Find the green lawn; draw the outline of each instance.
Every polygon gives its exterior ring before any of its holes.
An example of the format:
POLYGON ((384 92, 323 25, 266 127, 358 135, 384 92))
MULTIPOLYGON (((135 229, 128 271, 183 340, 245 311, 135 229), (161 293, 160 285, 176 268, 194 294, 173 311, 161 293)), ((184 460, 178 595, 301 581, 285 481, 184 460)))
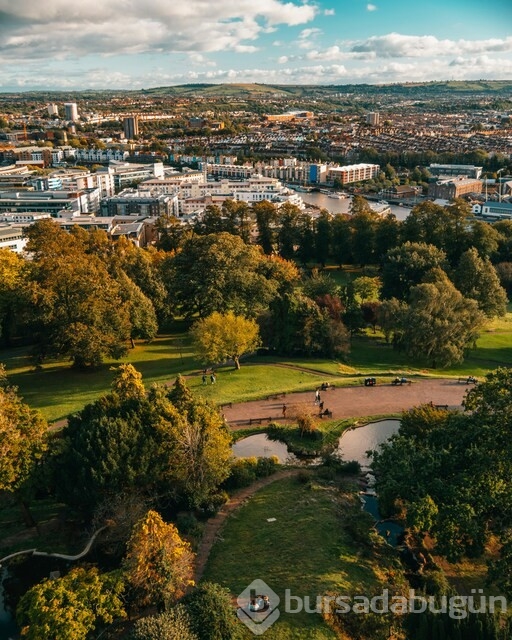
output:
POLYGON ((312 482, 307 484, 300 483, 296 477, 276 482, 259 491, 243 506, 230 517, 211 553, 204 578, 225 585, 236 596, 255 579, 263 579, 281 598, 281 616, 267 636, 275 640, 296 639, 305 640, 325 640, 337 637, 319 615, 306 613, 288 614, 284 612, 285 590, 290 589, 291 594, 301 596, 309 595, 311 603, 316 603, 316 596, 330 592, 364 594, 377 583, 379 571, 385 569, 386 559, 379 555, 379 570, 373 558, 363 558, 361 551, 342 528, 343 509, 359 509, 359 504, 347 506, 346 497, 340 502, 340 495, 335 487, 312 482), (276 522, 268 522, 267 518, 276 518, 276 522))
MULTIPOLYGON (((344 363, 328 359, 284 358, 256 356, 243 363, 239 372, 230 366, 219 367, 216 385, 202 386, 199 373, 203 365, 195 358, 187 333, 162 334, 149 344, 139 343, 121 362, 131 362, 142 374, 147 387, 154 382, 172 381, 178 373, 189 376, 188 383, 196 393, 217 403, 239 402, 261 398, 274 393, 312 390, 325 380, 341 386, 360 382, 360 375, 395 375, 399 373, 438 376, 482 376, 499 366, 512 366, 512 313, 508 313, 506 317, 495 321, 483 332, 474 351, 470 352, 464 363, 444 369, 430 369, 427 362, 411 360, 385 343, 381 334, 369 332, 353 339, 351 352, 344 363)), ((56 421, 78 410, 109 390, 113 374, 110 368, 120 362, 109 361, 96 370, 88 372, 73 370, 69 361, 50 361, 37 371, 32 365, 28 347, 0 351, 0 362, 5 363, 11 383, 19 387, 21 394, 30 406, 40 409, 48 420, 56 421)))
POLYGON ((201 365, 195 358, 186 334, 160 335, 149 344, 139 343, 120 361, 109 361, 94 371, 80 371, 72 369, 69 361, 60 360, 46 363, 40 370, 34 370, 27 347, 0 351, 0 362, 5 363, 10 382, 18 386, 21 394, 30 406, 40 409, 48 420, 53 421, 66 417, 109 390, 113 375, 111 367, 127 361, 132 364, 142 373, 147 386, 154 382, 162 382, 171 380, 180 372, 185 373, 198 370, 201 365))

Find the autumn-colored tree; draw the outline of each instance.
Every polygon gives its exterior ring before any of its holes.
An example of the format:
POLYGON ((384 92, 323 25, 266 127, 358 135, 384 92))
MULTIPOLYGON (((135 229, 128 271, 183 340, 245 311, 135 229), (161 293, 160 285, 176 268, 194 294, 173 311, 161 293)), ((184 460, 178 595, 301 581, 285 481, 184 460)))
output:
POLYGON ((121 400, 125 400, 129 398, 143 399, 145 397, 146 393, 144 385, 142 381, 142 374, 135 369, 132 364, 123 364, 118 367, 116 367, 110 369, 116 372, 111 386, 114 393, 116 393, 121 400))
POLYGON ((254 350, 260 345, 258 325, 255 321, 235 314, 230 311, 225 314, 214 312, 209 316, 196 322, 191 329, 191 333, 196 350, 204 361, 211 363, 223 362, 227 359, 233 360, 236 369, 240 369, 240 357, 244 354, 254 350))
POLYGON ((124 585, 118 573, 100 574, 96 568, 74 568, 63 578, 47 579, 31 588, 21 599, 17 611, 17 620, 22 628, 22 637, 31 640, 81 640, 90 637, 90 633, 98 629, 103 625, 111 624, 114 620, 126 616, 121 598, 124 585))
POLYGON ((28 509, 25 491, 35 468, 42 457, 47 447, 46 436, 48 425, 39 412, 32 409, 19 397, 15 388, 7 386, 3 368, 0 364, 0 490, 11 493, 15 495, 23 511, 24 518, 28 527, 36 524, 28 509))
POLYGON ((135 526, 128 544, 126 558, 123 565, 128 584, 135 590, 137 604, 142 605, 152 604, 166 608, 183 596, 187 588, 194 584, 192 579, 194 557, 189 543, 181 539, 177 529, 173 524, 166 524, 157 512, 150 510, 135 526))

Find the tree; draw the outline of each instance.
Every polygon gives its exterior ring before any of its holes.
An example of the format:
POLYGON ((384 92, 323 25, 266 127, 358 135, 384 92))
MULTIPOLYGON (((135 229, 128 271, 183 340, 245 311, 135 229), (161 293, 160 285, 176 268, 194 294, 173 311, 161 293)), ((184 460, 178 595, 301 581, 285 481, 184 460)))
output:
POLYGON ((158 323, 154 307, 150 299, 146 297, 139 287, 123 272, 117 275, 116 279, 120 288, 120 297, 123 303, 127 308, 131 327, 130 332, 130 337, 132 348, 135 346, 134 339, 143 339, 150 342, 156 335, 158 330, 158 323))
POLYGON ((176 528, 172 523, 166 524, 157 512, 151 510, 135 526, 127 546, 127 553, 123 566, 127 582, 135 590, 137 604, 143 606, 151 604, 167 608, 183 596, 187 588, 192 585, 194 555, 188 542, 182 540, 176 528))
POLYGON ((35 522, 28 508, 26 494, 31 479, 47 448, 46 434, 48 426, 41 414, 37 411, 32 409, 18 396, 16 388, 7 386, 3 366, 0 366, 0 490, 14 494, 22 509, 26 525, 35 526, 35 522))
POLYGON ((241 238, 226 233, 195 237, 185 242, 182 250, 173 257, 167 258, 162 265, 162 271, 169 298, 178 313, 190 317, 196 314, 205 317, 216 311, 223 313, 231 309, 236 315, 254 316, 267 305, 276 294, 280 283, 271 277, 267 277, 270 258, 265 257, 257 247, 246 245, 241 238))
POLYGON ((22 628, 22 637, 28 640, 73 640, 89 638, 91 633, 119 618, 126 617, 121 597, 124 586, 119 574, 100 574, 96 568, 74 568, 64 577, 53 579, 47 579, 31 588, 21 599, 17 609, 17 619, 22 628))
POLYGON ((354 294, 358 296, 362 302, 370 300, 378 300, 380 288, 380 279, 376 277, 361 276, 354 279, 353 284, 354 290, 354 294))
POLYGON ((0 249, 0 337, 8 344, 13 333, 20 328, 20 314, 24 306, 24 288, 23 286, 26 268, 26 262, 20 255, 8 249, 0 249))
POLYGON ((29 299, 32 304, 32 328, 37 341, 36 351, 40 362, 48 355, 69 356, 76 367, 98 366, 105 356, 119 358, 126 353, 131 330, 129 311, 120 294, 119 286, 109 274, 105 265, 98 256, 86 254, 86 249, 80 236, 66 233, 52 221, 43 221, 32 225, 28 231, 29 241, 26 248, 33 253, 27 287, 29 299))
POLYGON ((445 276, 433 282, 420 284, 412 288, 410 294, 410 303, 403 317, 401 343, 410 357, 426 357, 434 368, 463 361, 466 351, 475 343, 484 322, 484 318, 475 301, 464 297, 445 276))
POLYGON ((124 364, 111 370, 117 371, 112 383, 112 391, 123 401, 131 398, 141 400, 145 398, 146 393, 144 385, 142 381, 142 375, 130 364, 124 364))
POLYGON ((430 244, 406 242, 400 246, 388 251, 384 261, 382 275, 382 298, 387 299, 395 297, 400 300, 407 300, 412 287, 422 282, 426 274, 433 269, 438 268, 444 269, 447 265, 446 256, 442 250, 430 244))
POLYGON ((256 222, 258 230, 258 242, 262 248, 263 252, 268 255, 272 254, 274 242, 274 228, 277 218, 277 213, 274 205, 266 201, 264 201, 253 204, 253 211, 256 217, 256 222))
POLYGON ((489 318, 506 315, 507 295, 500 283, 496 270, 488 258, 481 258, 474 247, 462 254, 454 274, 454 283, 463 295, 476 301, 480 310, 489 318))
POLYGON ((152 389, 147 397, 142 394, 137 377, 124 369, 116 377, 116 392, 102 397, 69 418, 67 427, 63 431, 62 450, 56 453, 55 465, 58 482, 56 491, 64 501, 89 515, 93 513, 97 505, 120 493, 138 490, 146 496, 152 496, 162 491, 170 493, 173 486, 172 474, 174 453, 177 445, 177 434, 183 429, 184 420, 163 393, 152 389))
POLYGON ((218 363, 229 359, 233 360, 236 370, 240 369, 240 357, 244 354, 255 350, 260 344, 258 324, 253 320, 236 315, 231 311, 225 314, 215 312, 206 318, 201 319, 194 324, 191 330, 192 338, 197 352, 204 361, 211 363, 218 363))
POLYGON ((130 636, 130 640, 198 640, 197 636, 191 631, 191 624, 190 619, 182 605, 177 606, 158 615, 142 618, 136 622, 130 636))
POLYGON ((241 636, 239 623, 232 605, 232 598, 229 590, 215 583, 203 582, 196 588, 186 595, 182 602, 191 620, 191 628, 199 640, 239 640, 241 636))

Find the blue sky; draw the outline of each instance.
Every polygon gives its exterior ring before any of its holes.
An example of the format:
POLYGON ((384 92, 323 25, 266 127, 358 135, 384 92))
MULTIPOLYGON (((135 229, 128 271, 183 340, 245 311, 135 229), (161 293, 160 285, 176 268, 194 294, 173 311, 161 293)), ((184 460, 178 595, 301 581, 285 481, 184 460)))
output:
POLYGON ((0 91, 43 89, 132 89, 200 82, 214 83, 233 82, 332 84, 365 83, 373 84, 411 81, 485 79, 512 80, 512 0, 415 0, 191 0, 0 0, 0 91))

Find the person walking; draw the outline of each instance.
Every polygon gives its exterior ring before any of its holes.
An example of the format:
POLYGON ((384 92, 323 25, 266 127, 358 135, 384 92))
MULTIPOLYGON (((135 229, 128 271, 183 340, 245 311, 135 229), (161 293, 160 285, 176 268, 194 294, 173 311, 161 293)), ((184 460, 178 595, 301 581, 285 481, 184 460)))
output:
POLYGON ((212 372, 210 376, 210 380, 212 385, 215 384, 216 380, 216 377, 214 372, 212 372))
POLYGON ((315 393, 315 404, 319 404, 320 402, 320 391, 317 389, 315 393))
POLYGON ((207 384, 207 378, 205 374, 203 372, 202 379, 202 384, 205 385, 207 384))
POLYGON ((286 416, 287 407, 286 404, 283 404, 282 411, 282 417, 285 418, 286 416))

